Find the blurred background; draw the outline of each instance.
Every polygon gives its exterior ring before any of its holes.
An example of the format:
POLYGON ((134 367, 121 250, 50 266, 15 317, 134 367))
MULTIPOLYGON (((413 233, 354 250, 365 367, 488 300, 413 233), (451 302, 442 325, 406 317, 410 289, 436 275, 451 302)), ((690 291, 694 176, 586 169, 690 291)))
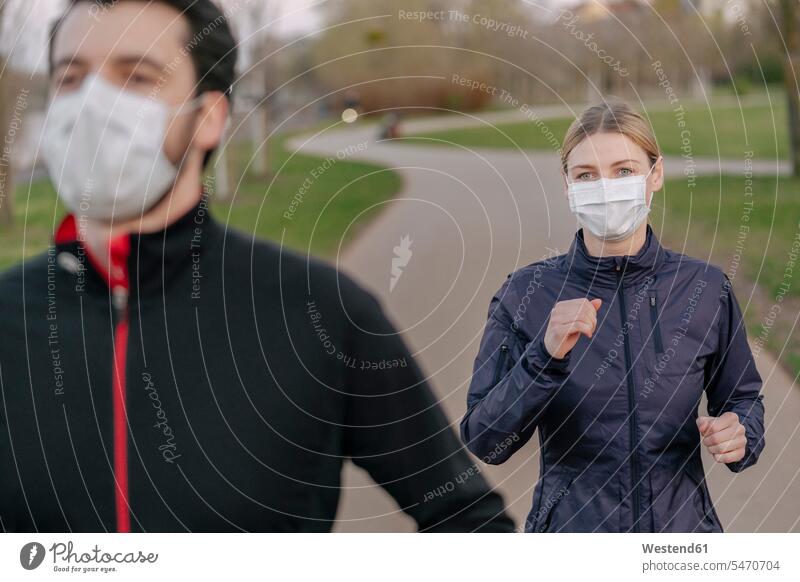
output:
MULTIPOLYGON (((568 126, 584 107, 611 94, 625 98, 651 121, 663 152, 669 181, 655 197, 650 220, 663 245, 719 265, 733 281, 764 382, 768 446, 757 467, 737 476, 708 462, 710 487, 727 531, 800 531, 800 392, 796 382, 800 371, 800 281, 796 280, 800 234, 800 0, 481 0, 219 0, 241 43, 232 123, 207 178, 216 217, 243 231, 331 260, 376 293, 419 359, 455 428, 463 414, 473 361, 491 297, 510 272, 538 259, 566 252, 576 230, 559 175, 558 148, 568 126)), ((63 210, 37 156, 46 97, 49 26, 65 7, 60 0, 0 0, 0 270, 44 250, 63 210)), ((348 467, 337 531, 411 531, 414 526, 368 477, 348 467)), ((538 443, 532 442, 504 466, 479 469, 503 494, 519 526, 527 513, 538 471, 538 443)))

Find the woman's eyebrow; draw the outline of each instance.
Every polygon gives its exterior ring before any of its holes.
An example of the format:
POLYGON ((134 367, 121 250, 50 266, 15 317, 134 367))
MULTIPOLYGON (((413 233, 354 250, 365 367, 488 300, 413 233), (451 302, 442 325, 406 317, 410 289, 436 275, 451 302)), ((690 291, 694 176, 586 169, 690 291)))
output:
POLYGON ((621 160, 613 163, 611 167, 616 166, 621 164, 630 163, 637 165, 641 164, 638 160, 630 159, 624 159, 626 160, 621 160))

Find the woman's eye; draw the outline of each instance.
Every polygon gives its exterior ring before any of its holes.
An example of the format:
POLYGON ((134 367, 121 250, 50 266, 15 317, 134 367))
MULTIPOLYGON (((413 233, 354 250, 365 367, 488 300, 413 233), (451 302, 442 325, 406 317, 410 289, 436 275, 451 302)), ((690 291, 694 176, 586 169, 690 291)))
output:
POLYGON ((633 174, 632 170, 629 168, 621 168, 619 171, 622 176, 628 176, 633 174))
POLYGON ((577 176, 577 180, 590 180, 591 178, 591 173, 589 172, 586 172, 582 173, 577 176))

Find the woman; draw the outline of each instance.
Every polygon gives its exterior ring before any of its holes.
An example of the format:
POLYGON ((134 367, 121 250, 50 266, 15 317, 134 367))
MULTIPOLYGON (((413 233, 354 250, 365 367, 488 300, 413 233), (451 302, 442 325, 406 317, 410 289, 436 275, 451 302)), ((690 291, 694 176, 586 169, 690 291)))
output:
POLYGON ((504 463, 538 431, 541 445, 540 472, 525 532, 722 532, 722 528, 705 483, 701 446, 735 473, 755 463, 764 446, 762 382, 749 348, 740 309, 726 274, 717 267, 662 247, 647 220, 653 194, 663 186, 663 160, 649 124, 624 102, 615 100, 588 108, 569 128, 561 153, 567 198, 580 226, 567 253, 534 263, 511 274, 492 300, 469 391, 468 410, 461 423, 461 437, 470 450, 489 464, 504 463), (697 416, 703 390, 708 398, 708 416, 697 416))

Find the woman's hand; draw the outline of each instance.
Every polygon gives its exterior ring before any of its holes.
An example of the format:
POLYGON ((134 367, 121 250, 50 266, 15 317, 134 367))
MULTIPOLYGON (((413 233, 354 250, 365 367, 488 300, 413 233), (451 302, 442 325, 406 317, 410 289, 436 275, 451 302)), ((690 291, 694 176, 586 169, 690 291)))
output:
POLYGON ((738 414, 731 412, 727 412, 718 417, 701 416, 697 418, 697 424, 702 437, 702 441, 717 462, 724 463, 731 463, 741 460, 745 454, 746 439, 745 428, 739 421, 738 414))
POLYGON ((557 359, 562 359, 573 348, 581 333, 591 338, 596 327, 597 321, 597 313, 603 300, 598 298, 590 300, 582 298, 557 302, 551 312, 544 339, 545 346, 550 355, 557 359))

